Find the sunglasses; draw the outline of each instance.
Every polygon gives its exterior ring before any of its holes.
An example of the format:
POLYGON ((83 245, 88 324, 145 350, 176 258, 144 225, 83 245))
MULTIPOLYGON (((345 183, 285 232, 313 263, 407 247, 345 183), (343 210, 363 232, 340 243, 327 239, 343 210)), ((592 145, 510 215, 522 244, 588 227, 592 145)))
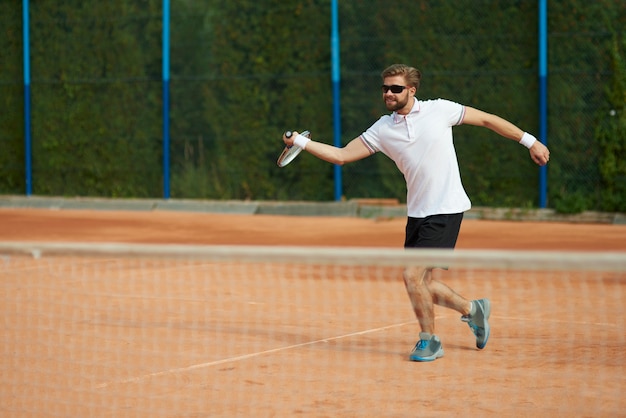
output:
POLYGON ((404 89, 409 88, 409 86, 393 85, 381 85, 382 89, 384 93, 387 93, 390 89, 392 93, 396 94, 401 93, 404 89))

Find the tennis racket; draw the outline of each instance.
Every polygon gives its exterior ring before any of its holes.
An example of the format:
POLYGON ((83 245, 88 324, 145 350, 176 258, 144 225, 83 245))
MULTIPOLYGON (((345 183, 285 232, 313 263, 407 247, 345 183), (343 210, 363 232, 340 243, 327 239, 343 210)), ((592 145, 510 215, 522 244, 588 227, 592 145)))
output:
MULTIPOLYGON (((278 158, 277 164, 280 168, 284 167, 294 160, 302 150, 302 148, 296 145, 286 146, 278 158)), ((304 131, 299 134, 310 138, 310 131, 304 131)), ((292 136, 292 132, 288 130, 285 134, 286 137, 289 138, 292 136)))

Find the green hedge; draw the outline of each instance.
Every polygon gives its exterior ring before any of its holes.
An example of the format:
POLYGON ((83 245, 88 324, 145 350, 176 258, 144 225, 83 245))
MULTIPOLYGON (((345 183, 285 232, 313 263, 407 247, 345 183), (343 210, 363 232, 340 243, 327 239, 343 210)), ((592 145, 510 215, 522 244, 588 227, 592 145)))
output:
MULTIPOLYGON (((333 127, 330 70, 330 1, 300 0, 239 1, 235 2, 173 0, 171 30, 171 194, 174 198, 333 200, 333 166, 304 154, 290 167, 280 170, 274 162, 282 147, 280 136, 285 129, 310 129, 315 139, 332 142, 333 127)), ((101 2, 73 0, 61 2, 31 2, 33 194, 45 195, 124 197, 162 197, 161 0, 101 2)), ((394 62, 404 62, 421 68, 424 76, 419 98, 443 97, 501 115, 533 133, 538 134, 537 9, 536 1, 472 0, 403 2, 401 7, 389 7, 388 2, 371 0, 340 3, 342 143, 346 143, 369 127, 385 111, 379 89, 381 69, 394 62)), ((549 145, 553 154, 548 171, 548 205, 564 212, 588 209, 626 211, 624 183, 624 39, 621 29, 626 25, 625 2, 569 0, 549 3, 549 145)), ((464 183, 475 205, 535 207, 538 199, 538 171, 523 148, 484 129, 466 126, 455 128, 455 140, 464 183)), ((0 70, 0 93, 5 111, 0 113, 0 193, 21 194, 25 191, 21 24, 21 5, 16 2, 0 3, 0 46, 3 52, 0 70)), ((405 183, 391 161, 380 154, 342 168, 345 198, 390 197, 405 201, 405 183)))

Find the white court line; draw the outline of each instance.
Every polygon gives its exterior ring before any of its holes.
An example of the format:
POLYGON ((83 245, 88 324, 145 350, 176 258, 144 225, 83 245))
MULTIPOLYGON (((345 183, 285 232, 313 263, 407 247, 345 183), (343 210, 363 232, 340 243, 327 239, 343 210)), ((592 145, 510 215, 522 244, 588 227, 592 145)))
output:
MULTIPOLYGON (((240 361, 259 356, 298 348, 345 338, 372 333, 416 323, 413 320, 412 321, 375 328, 323 339, 277 348, 209 362, 178 368, 151 373, 137 377, 120 380, 109 381, 95 386, 96 389, 101 389, 115 384, 136 383, 149 378, 184 372, 199 369, 211 367, 231 362, 240 361)), ((571 324, 616 327, 617 323, 595 323, 576 321, 569 321, 554 319, 550 320, 544 319, 539 320, 543 322, 562 324, 571 324)), ((528 318, 499 316, 498 318, 502 320, 523 321, 528 321, 528 318)), ((445 315, 436 317, 437 320, 448 319, 445 315)))
POLYGON ((99 384, 94 388, 99 389, 105 388, 114 384, 136 383, 150 378, 155 377, 184 372, 197 369, 206 368, 231 362, 239 361, 263 355, 307 346, 355 336, 368 334, 415 323, 415 321, 408 322, 380 327, 333 337, 321 339, 303 343, 282 347, 243 355, 194 365, 151 373, 137 377, 120 380, 116 380, 99 384))

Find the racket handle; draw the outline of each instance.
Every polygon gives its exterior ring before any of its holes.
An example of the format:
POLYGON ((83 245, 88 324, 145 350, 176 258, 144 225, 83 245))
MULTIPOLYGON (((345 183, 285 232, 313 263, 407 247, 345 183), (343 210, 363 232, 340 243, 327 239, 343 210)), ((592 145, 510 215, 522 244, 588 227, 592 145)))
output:
POLYGON ((286 131, 285 133, 285 137, 287 138, 291 138, 293 134, 292 131, 286 131))

